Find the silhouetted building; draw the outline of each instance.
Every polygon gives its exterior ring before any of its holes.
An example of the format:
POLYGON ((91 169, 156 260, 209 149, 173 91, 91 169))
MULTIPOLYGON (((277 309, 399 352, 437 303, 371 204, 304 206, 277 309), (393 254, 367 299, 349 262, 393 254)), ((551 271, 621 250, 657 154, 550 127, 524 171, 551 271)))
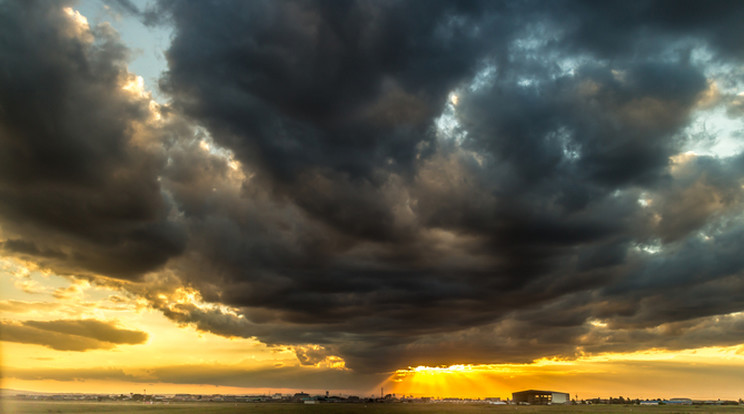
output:
POLYGON ((674 405, 692 405, 692 400, 688 398, 673 398, 664 402, 667 404, 674 405))
POLYGON ((298 393, 295 393, 291 400, 295 402, 307 401, 312 399, 309 394, 302 392, 298 393))
POLYGON ((570 402, 570 395, 566 393, 552 391, 530 390, 515 392, 512 395, 512 399, 514 403, 524 403, 534 405, 561 404, 565 404, 570 402))

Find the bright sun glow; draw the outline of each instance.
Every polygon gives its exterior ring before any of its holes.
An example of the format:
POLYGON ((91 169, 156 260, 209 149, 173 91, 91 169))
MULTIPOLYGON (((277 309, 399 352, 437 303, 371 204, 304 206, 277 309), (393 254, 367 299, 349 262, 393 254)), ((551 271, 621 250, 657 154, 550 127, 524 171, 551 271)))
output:
MULTIPOLYGON (((649 394, 650 390, 664 396, 665 389, 671 394, 683 384, 690 381, 697 382, 705 372, 716 367, 726 366, 744 369, 744 346, 712 347, 678 351, 657 350, 653 349, 630 353, 609 353, 580 357, 576 359, 543 358, 527 364, 463 364, 448 366, 418 366, 397 370, 385 384, 387 390, 402 395, 437 397, 457 396, 474 398, 490 396, 508 398, 511 392, 529 388, 557 390, 570 393, 573 399, 576 394, 581 398, 595 398, 591 390, 596 390, 598 385, 607 386, 612 384, 613 392, 645 398, 655 398, 660 395, 649 394), (618 379, 637 376, 639 371, 650 377, 638 378, 636 385, 620 385, 618 379), (698 374, 680 374, 678 369, 683 366, 697 366, 698 374), (667 383, 661 386, 654 381, 664 377, 667 383)), ((703 398, 721 393, 715 388, 731 380, 726 377, 709 379, 713 382, 698 387, 696 397, 703 398)))

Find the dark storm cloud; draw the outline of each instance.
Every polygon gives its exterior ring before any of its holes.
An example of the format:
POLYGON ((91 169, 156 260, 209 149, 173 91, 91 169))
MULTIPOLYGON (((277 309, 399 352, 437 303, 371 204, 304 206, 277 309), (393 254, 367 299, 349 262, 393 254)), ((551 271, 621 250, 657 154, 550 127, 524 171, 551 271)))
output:
POLYGON ((92 349, 109 349, 121 344, 140 344, 145 342, 149 336, 144 332, 118 328, 114 323, 92 320, 56 320, 50 321, 1 322, 3 341, 17 342, 42 345, 58 350, 67 351, 84 351, 92 349))
POLYGON ((160 84, 175 98, 175 106, 198 117, 220 133, 215 138, 238 153, 240 157, 260 164, 269 173, 282 180, 292 181, 305 170, 314 167, 338 171, 355 177, 368 175, 372 168, 392 162, 406 166, 415 158, 416 148, 451 89, 466 76, 472 76, 479 62, 474 57, 493 45, 483 40, 484 35, 495 38, 511 24, 491 14, 492 20, 483 19, 479 4, 431 2, 424 8, 407 2, 364 3, 259 2, 223 4, 166 2, 165 8, 172 13, 177 35, 168 53, 169 71, 160 84), (213 83, 213 77, 222 77, 223 82, 213 83), (213 17, 207 20, 201 18, 206 13, 213 17))
POLYGON ((0 209, 4 234, 10 237, 2 245, 4 251, 37 258, 42 264, 67 273, 92 272, 130 278, 161 265, 170 257, 183 249, 182 235, 177 226, 167 220, 169 206, 158 188, 157 175, 163 160, 157 149, 137 140, 134 122, 144 122, 148 116, 147 101, 134 98, 121 89, 127 80, 126 63, 127 51, 109 27, 101 26, 90 32, 63 10, 65 3, 3 2, 0 8, 1 24, 0 119, 0 209))
POLYGON ((566 31, 562 40, 564 44, 579 51, 587 51, 596 54, 598 58, 611 59, 628 54, 637 53, 652 53, 669 46, 685 46, 688 41, 704 41, 714 51, 720 53, 724 59, 734 58, 739 59, 744 58, 744 49, 736 39, 744 34, 743 29, 735 23, 744 16, 744 12, 736 0, 722 1, 709 5, 690 0, 680 1, 665 0, 661 1, 638 1, 631 5, 618 1, 606 2, 600 7, 590 1, 573 1, 551 2, 550 13, 563 24, 561 28, 566 31))
POLYGON ((125 285, 175 321, 226 336, 255 337, 268 344, 293 346, 304 364, 340 355, 353 370, 379 372, 417 364, 524 361, 545 356, 664 347, 669 349, 735 343, 741 318, 733 314, 744 309, 741 254, 743 157, 684 154, 701 138, 690 129, 701 112, 716 108, 739 117, 740 58, 741 5, 651 2, 454 3, 446 2, 162 2, 155 20, 174 25, 174 37, 161 87, 172 98, 165 125, 143 127, 151 145, 133 145, 131 122, 146 124, 147 103, 120 92, 126 50, 105 29, 94 31, 97 41, 89 44, 69 34, 70 21, 36 3, 5 4, 3 17, 15 26, 29 25, 24 36, 12 37, 6 28, 2 53, 8 56, 1 117, 7 162, 2 167, 3 250, 67 272, 73 269, 129 278, 166 266, 142 283, 125 285), (166 298, 183 286, 197 289, 206 301, 228 305, 238 314, 193 303, 172 303, 166 298), (21 60, 20 49, 36 52, 21 60))
MULTIPOLYGON (((706 47, 722 61, 739 58, 735 45, 724 40, 732 29, 720 28, 713 16, 730 18, 743 12, 739 5, 727 4, 699 11, 700 5, 641 2, 634 5, 562 2, 549 5, 472 3, 466 8, 438 2, 421 9, 414 3, 348 3, 341 6, 307 2, 216 4, 164 2, 177 31, 162 86, 172 95, 176 108, 208 125, 215 141, 231 149, 255 175, 249 195, 264 187, 290 215, 284 216, 293 237, 276 236, 277 224, 258 208, 234 216, 202 211, 210 221, 206 249, 200 249, 202 272, 212 274, 209 285, 196 273, 185 277, 197 286, 217 285, 215 297, 257 319, 233 330, 272 343, 319 342, 339 352, 354 369, 380 369, 398 364, 455 362, 466 348, 471 361, 516 360, 575 352, 592 318, 615 317, 647 325, 739 310, 742 302, 728 295, 724 306, 699 297, 693 310, 672 315, 689 297, 679 288, 680 299, 664 301, 648 312, 642 303, 667 288, 710 285, 739 273, 744 264, 724 253, 736 238, 731 229, 717 228, 714 243, 696 246, 697 232, 741 211, 738 162, 704 157, 674 166, 671 161, 691 139, 684 132, 709 85, 704 66, 690 57, 692 47, 706 47), (452 116, 466 133, 456 143, 439 137, 434 122, 454 89, 460 95, 452 116), (642 249, 661 242, 662 252, 655 255, 642 249), (621 25, 614 15, 629 15, 630 25, 621 25), (638 203, 645 196, 655 197, 650 208, 638 203), (677 19, 661 12, 673 8, 677 19)), ((228 324, 195 310, 181 314, 204 329, 224 330, 228 324)))

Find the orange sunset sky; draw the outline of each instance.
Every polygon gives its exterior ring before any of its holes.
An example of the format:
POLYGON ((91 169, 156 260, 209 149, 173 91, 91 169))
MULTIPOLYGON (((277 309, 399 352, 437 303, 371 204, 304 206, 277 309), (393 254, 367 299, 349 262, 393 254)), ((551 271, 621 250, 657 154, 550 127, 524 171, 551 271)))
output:
MULTIPOLYGON (((127 393, 145 390, 151 393, 258 393, 331 392, 365 396, 378 394, 380 386, 388 393, 417 396, 482 398, 492 396, 507 398, 514 391, 531 388, 563 390, 581 398, 611 397, 668 398, 678 395, 700 398, 738 399, 743 381, 741 373, 744 368, 744 346, 694 348, 674 352, 656 349, 627 353, 610 353, 567 359, 540 359, 530 363, 403 367, 392 374, 358 375, 345 368, 343 358, 330 359, 311 365, 301 365, 292 346, 269 347, 254 339, 220 336, 170 321, 145 301, 118 289, 28 269, 22 263, 4 259, 2 285, 5 335, 14 336, 14 321, 35 320, 41 321, 76 320, 99 321, 118 330, 143 332, 147 338, 134 344, 120 344, 104 335, 86 344, 82 341, 89 336, 38 330, 44 338, 2 342, 3 388, 49 392, 127 393)), ((207 307, 198 297, 183 295, 169 298, 174 303, 193 303, 207 307)))

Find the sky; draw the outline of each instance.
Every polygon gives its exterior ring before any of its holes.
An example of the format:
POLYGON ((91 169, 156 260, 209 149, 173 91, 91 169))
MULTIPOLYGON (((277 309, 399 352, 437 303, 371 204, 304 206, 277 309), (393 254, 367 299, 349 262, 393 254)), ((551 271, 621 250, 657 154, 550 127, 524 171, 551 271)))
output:
POLYGON ((45 392, 271 393, 316 392, 366 396, 380 393, 440 397, 503 397, 522 389, 552 389, 581 398, 744 398, 744 77, 744 3, 685 1, 341 1, 0 1, 0 385, 4 388, 45 392))

